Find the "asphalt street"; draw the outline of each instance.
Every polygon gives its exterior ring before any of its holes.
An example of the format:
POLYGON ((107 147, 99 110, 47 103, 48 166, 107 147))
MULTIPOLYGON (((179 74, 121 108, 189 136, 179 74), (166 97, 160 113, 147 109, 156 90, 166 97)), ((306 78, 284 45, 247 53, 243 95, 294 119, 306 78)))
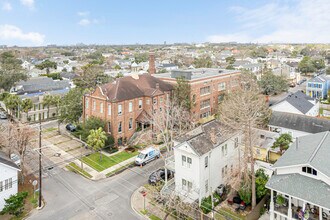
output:
POLYGON ((143 219, 132 210, 130 202, 131 196, 137 188, 147 183, 150 173, 164 165, 164 161, 159 159, 150 163, 143 167, 135 167, 127 170, 115 176, 98 181, 89 180, 81 176, 57 167, 47 172, 43 181, 43 194, 46 204, 42 210, 34 210, 28 218, 32 220, 51 219, 77 219, 81 220, 86 219, 119 219, 123 220, 138 219, 143 219))

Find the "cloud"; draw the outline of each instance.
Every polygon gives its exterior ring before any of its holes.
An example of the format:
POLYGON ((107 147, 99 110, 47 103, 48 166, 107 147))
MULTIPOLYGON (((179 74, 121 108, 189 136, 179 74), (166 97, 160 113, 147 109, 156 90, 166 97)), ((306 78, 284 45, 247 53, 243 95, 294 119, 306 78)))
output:
POLYGON ((7 11, 11 11, 12 9, 12 7, 10 3, 8 2, 4 2, 2 6, 2 10, 7 11))
POLYGON ((211 42, 226 42, 230 41, 245 42, 251 42, 268 43, 272 42, 277 43, 330 43, 330 18, 329 14, 330 8, 330 0, 316 0, 312 1, 308 0, 298 0, 296 1, 278 1, 275 3, 269 3, 253 9, 244 8, 239 6, 231 7, 230 11, 235 14, 234 18, 238 24, 239 31, 225 34, 223 33, 217 34, 207 37, 207 40, 211 42))
POLYGON ((83 18, 85 19, 82 19, 77 23, 82 26, 87 26, 91 24, 91 21, 89 19, 83 18))
POLYGON ((3 40, 18 40, 22 41, 29 42, 35 45, 41 45, 44 41, 45 35, 35 32, 29 32, 25 33, 19 28, 15 26, 6 24, 4 25, 0 25, 0 39, 3 40))
POLYGON ((34 0, 20 0, 21 4, 31 9, 34 9, 34 2, 35 4, 34 0))
POLYGON ((85 17, 89 15, 91 13, 88 11, 84 11, 76 13, 79 15, 77 16, 85 17))

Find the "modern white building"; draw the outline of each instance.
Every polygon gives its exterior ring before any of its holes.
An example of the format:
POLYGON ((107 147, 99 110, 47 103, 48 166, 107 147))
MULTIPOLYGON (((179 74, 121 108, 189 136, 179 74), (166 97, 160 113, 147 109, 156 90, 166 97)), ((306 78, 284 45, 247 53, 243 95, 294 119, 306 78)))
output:
POLYGON ((274 174, 265 186, 271 190, 270 215, 270 220, 279 219, 323 219, 330 220, 330 162, 329 158, 330 154, 330 131, 319 133, 301 137, 297 139, 274 165, 274 174))
POLYGON ((175 170, 175 178, 169 181, 167 181, 162 191, 164 193, 174 190, 176 194, 187 202, 191 202, 198 201, 200 205, 202 199, 209 196, 221 184, 226 184, 232 170, 237 168, 238 164, 239 146, 241 136, 232 134, 234 133, 224 129, 218 121, 214 120, 200 126, 177 139, 175 142, 174 151, 174 155, 171 157, 166 159, 166 169, 175 170))
POLYGON ((5 155, 0 152, 0 212, 4 207, 5 203, 5 199, 7 199, 12 195, 16 194, 18 191, 18 171, 20 170, 18 166, 5 155))

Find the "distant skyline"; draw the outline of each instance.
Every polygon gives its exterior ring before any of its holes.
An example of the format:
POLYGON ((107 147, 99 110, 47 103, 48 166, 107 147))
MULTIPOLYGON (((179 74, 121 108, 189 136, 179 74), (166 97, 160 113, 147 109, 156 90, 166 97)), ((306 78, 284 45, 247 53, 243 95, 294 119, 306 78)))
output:
POLYGON ((255 0, 251 1, 243 0, 170 0, 165 1, 143 0, 138 1, 134 0, 127 1, 97 0, 0 0, 0 44, 24 46, 39 46, 51 44, 64 45, 70 45, 79 43, 90 44, 162 44, 165 40, 168 44, 175 43, 198 43, 207 42, 218 43, 222 42, 257 43, 330 43, 330 0, 255 0))

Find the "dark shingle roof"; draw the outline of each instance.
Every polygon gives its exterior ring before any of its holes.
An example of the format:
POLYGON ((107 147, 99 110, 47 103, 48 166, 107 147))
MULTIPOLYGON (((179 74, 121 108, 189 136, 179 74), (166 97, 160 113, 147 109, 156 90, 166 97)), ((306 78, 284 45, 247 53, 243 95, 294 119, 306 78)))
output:
POLYGON ((53 80, 52 78, 44 77, 34 77, 36 78, 31 78, 26 81, 21 81, 16 84, 18 86, 22 86, 22 90, 21 88, 17 93, 18 94, 32 93, 48 91, 61 90, 68 88, 70 88, 70 84, 68 80, 53 80))
POLYGON ((324 119, 308 116, 290 113, 282 112, 278 112, 274 111, 271 116, 271 118, 268 125, 286 128, 305 132, 310 133, 316 133, 330 130, 330 120, 324 119))
POLYGON ((275 104, 274 105, 274 106, 284 101, 286 101, 289 103, 298 110, 304 114, 305 114, 314 106, 310 101, 314 100, 301 91, 297 91, 297 92, 288 95, 287 97, 275 104))
POLYGON ((180 137, 176 139, 176 141, 181 142, 187 142, 192 149, 200 156, 208 152, 217 147, 224 142, 231 136, 234 134, 230 128, 225 128, 220 122, 216 120, 212 120, 212 121, 206 123, 202 125, 180 137), (216 143, 212 142, 211 133, 214 132, 216 137, 216 143))
POLYGON ((12 161, 7 157, 4 153, 0 152, 0 163, 4 164, 11 167, 19 170, 20 168, 12 161))
POLYGON ((143 75, 138 75, 134 77, 130 76, 126 76, 118 79, 114 82, 103 85, 101 88, 103 92, 108 98, 111 101, 119 101, 128 100, 140 97, 146 96, 150 96, 150 97, 161 94, 166 91, 170 91, 174 88, 172 85, 152 76, 149 74, 141 74, 143 75), (157 83, 159 87, 157 90, 157 83))

